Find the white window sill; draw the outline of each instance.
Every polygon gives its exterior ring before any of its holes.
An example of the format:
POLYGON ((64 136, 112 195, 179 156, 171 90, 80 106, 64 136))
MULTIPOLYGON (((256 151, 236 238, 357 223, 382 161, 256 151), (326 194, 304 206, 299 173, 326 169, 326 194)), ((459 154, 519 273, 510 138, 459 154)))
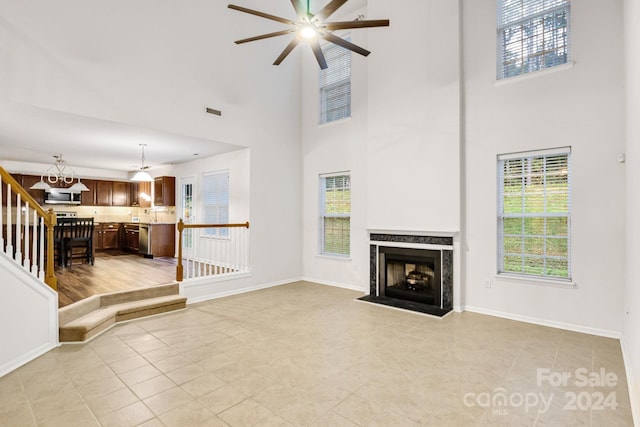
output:
POLYGON ((532 285, 540 286, 541 285, 546 286, 550 286, 560 288, 566 288, 571 289, 577 287, 577 284, 571 280, 567 280, 548 278, 531 277, 527 276, 511 274, 498 274, 493 277, 499 281, 509 281, 532 285))
POLYGON ((321 128, 325 127, 329 127, 333 125, 337 125, 346 122, 351 121, 352 116, 348 116, 348 117, 343 118, 327 122, 322 122, 318 124, 318 127, 321 128))
POLYGON ((496 87, 518 82, 545 75, 563 71, 573 68, 574 64, 574 61, 570 61, 565 64, 552 67, 516 76, 510 77, 505 78, 497 80, 494 84, 496 87))
POLYGON ((332 260, 346 262, 351 262, 352 258, 349 256, 345 256, 329 254, 322 254, 322 253, 317 255, 317 258, 332 260))

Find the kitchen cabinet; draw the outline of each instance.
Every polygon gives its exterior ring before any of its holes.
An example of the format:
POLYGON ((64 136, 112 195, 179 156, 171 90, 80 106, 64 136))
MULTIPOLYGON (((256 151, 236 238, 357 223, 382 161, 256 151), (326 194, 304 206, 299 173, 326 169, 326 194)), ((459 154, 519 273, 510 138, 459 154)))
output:
POLYGON ((129 206, 129 196, 130 190, 128 182, 116 181, 106 181, 98 180, 96 186, 96 206, 129 206))
POLYGON ((156 177, 154 180, 154 205, 159 206, 175 206, 175 177, 167 176, 160 177, 156 177))
POLYGON ((96 250, 120 249, 120 223, 101 223, 94 226, 94 246, 96 250))
POLYGON ((88 206, 96 206, 96 198, 97 190, 96 188, 97 184, 97 180, 86 180, 81 180, 81 182, 89 188, 89 191, 85 191, 81 193, 81 205, 88 206))
POLYGON ((41 176, 29 175, 22 175, 21 185, 35 200, 40 206, 44 205, 44 190, 34 190, 29 188, 41 180, 41 176))
POLYGON ((113 185, 112 181, 106 181, 98 180, 96 186, 96 206, 112 206, 113 196, 113 185))
MULTIPOLYGON (((127 206, 149 208, 151 204, 152 182, 135 183, 124 181, 81 179, 81 181, 90 190, 81 192, 81 206, 127 206), (140 197, 143 192, 147 197, 140 197)), ((40 181, 41 175, 31 175, 11 174, 16 180, 40 205, 44 207, 45 190, 30 190, 31 186, 40 181)), ((166 179, 160 179, 159 197, 166 206, 171 206, 175 204, 175 177, 161 177, 166 179)), ((54 188, 66 188, 71 185, 60 182, 49 185, 54 188)), ((2 184, 2 198, 5 205, 7 192, 6 183, 2 184)), ((12 205, 15 205, 17 199, 15 194, 12 190, 12 205)))
POLYGON ((140 242, 139 253, 145 257, 174 257, 175 253, 175 236, 176 224, 171 224, 146 223, 140 224, 139 233, 140 242))
POLYGON ((122 247, 126 251, 130 252, 137 253, 139 249, 139 228, 138 224, 124 224, 123 231, 122 247))
POLYGON ((176 227, 175 224, 153 224, 149 224, 149 234, 151 253, 153 256, 160 257, 173 257, 175 254, 175 231, 176 227))
POLYGON ((130 188, 130 205, 134 207, 139 207, 146 208, 151 206, 151 182, 132 182, 130 188))
POLYGON ((112 206, 129 206, 130 186, 130 182, 114 181, 112 183, 112 206))

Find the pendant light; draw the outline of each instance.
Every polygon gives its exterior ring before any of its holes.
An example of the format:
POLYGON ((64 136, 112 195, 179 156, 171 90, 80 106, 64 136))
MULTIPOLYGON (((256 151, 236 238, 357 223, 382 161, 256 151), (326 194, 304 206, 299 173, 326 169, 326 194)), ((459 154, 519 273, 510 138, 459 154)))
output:
POLYGON ((131 181, 140 182, 153 182, 154 180, 146 171, 149 167, 145 165, 145 160, 144 147, 146 147, 146 144, 138 144, 141 148, 141 166, 137 173, 131 178, 131 181))
MULTIPOLYGON (((62 159, 62 154, 58 154, 53 156, 55 160, 54 164, 50 167, 49 167, 45 173, 41 175, 41 180, 29 188, 32 189, 48 191, 52 190, 51 184, 63 183, 69 185, 75 178, 75 173, 71 167, 69 167, 67 161, 62 159), (44 176, 48 176, 45 182, 44 176)), ((78 181, 67 189, 73 192, 90 191, 88 187, 82 183, 78 177, 78 181)))

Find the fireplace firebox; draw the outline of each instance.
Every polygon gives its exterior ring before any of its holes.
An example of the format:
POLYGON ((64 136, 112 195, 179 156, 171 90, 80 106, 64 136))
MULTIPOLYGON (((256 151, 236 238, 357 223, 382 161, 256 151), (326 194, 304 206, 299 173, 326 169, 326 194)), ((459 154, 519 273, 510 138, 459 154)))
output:
POLYGON ((361 298, 361 300, 443 317, 453 309, 453 238, 448 236, 408 235, 370 233, 370 294, 361 298))
POLYGON ((441 275, 441 256, 440 251, 402 248, 382 247, 379 252, 380 263, 379 284, 379 295, 426 304, 440 306, 441 300, 441 291, 440 287, 441 275))

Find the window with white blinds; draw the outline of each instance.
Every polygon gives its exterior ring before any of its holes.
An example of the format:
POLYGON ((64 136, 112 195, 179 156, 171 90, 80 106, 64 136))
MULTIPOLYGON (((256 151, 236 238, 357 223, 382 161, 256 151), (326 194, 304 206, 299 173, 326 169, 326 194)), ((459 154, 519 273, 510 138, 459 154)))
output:
POLYGON ((322 49, 327 63, 327 68, 320 71, 320 123, 325 123, 346 118, 351 116, 351 51, 334 44, 328 44, 322 49))
POLYGON ((571 280, 571 156, 570 147, 555 149, 498 156, 498 273, 501 273, 557 279, 571 280))
POLYGON ((498 25, 497 30, 498 44, 497 65, 497 78, 501 79, 524 74, 567 63, 570 56, 570 0, 498 0, 497 17, 498 25))
MULTIPOLYGON (((203 174, 202 179, 203 195, 204 223, 209 224, 225 224, 229 223, 229 174, 227 170, 218 172, 203 174)), ((203 235, 214 237, 228 237, 228 228, 206 228, 203 235)))
POLYGON ((350 256, 350 225, 351 203, 351 179, 348 173, 320 175, 320 252, 325 255, 344 256, 350 256))

